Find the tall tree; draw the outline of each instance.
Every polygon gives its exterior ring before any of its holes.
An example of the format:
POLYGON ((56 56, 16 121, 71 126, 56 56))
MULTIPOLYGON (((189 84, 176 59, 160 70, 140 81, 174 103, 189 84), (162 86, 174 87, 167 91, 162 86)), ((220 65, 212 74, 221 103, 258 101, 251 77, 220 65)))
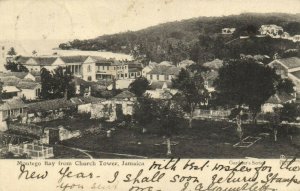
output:
POLYGON ((22 65, 23 64, 18 63, 15 61, 8 60, 6 65, 5 66, 6 69, 12 72, 27 72, 29 71, 26 66, 22 65))
POLYGON ((158 101, 157 118, 160 123, 161 127, 160 133, 166 137, 167 152, 167 156, 172 155, 171 146, 171 139, 173 134, 176 133, 184 116, 182 108, 176 101, 168 100, 160 100, 162 101, 158 101))
POLYGON ((218 103, 224 106, 225 105, 232 108, 235 108, 234 114, 236 118, 237 124, 237 130, 242 134, 241 122, 242 118, 241 117, 243 109, 248 108, 252 114, 254 120, 257 114, 261 109, 261 105, 265 103, 276 91, 280 80, 280 77, 276 74, 274 69, 259 64, 253 60, 231 60, 222 67, 219 71, 219 75, 215 82, 218 103))
POLYGON ((135 104, 134 107, 133 120, 139 124, 142 128, 143 126, 143 132, 146 128, 145 127, 153 122, 157 117, 157 110, 158 106, 157 101, 153 99, 146 95, 147 96, 139 97, 138 96, 138 100, 135 104))
POLYGON ((51 99, 60 98, 64 97, 68 99, 73 96, 75 95, 75 85, 72 80, 73 80, 73 76, 69 69, 70 68, 66 68, 58 67, 52 73, 47 70, 48 69, 42 68, 41 71, 41 81, 42 85, 41 96, 44 99, 51 99))
POLYGON ((140 77, 138 78, 129 85, 129 90, 133 93, 137 95, 138 97, 142 96, 145 92, 145 91, 149 89, 149 81, 144 77, 140 77))
POLYGON ((52 76, 53 77, 54 87, 55 87, 54 92, 55 97, 64 97, 68 99, 75 95, 75 85, 73 82, 73 78, 74 78, 69 68, 68 67, 66 68, 59 67, 55 69, 52 76))
POLYGON ((41 93, 40 95, 42 99, 53 99, 53 95, 52 97, 53 91, 53 82, 52 75, 46 68, 42 68, 41 71, 41 93))
POLYGON ((15 51, 14 47, 11 47, 8 52, 7 54, 11 56, 13 56, 17 55, 16 51, 15 51))
POLYGON ((183 118, 183 112, 182 108, 177 101, 171 100, 160 100, 151 98, 146 96, 138 98, 138 102, 135 104, 134 109, 133 119, 139 126, 143 128, 148 125, 154 123, 152 122, 157 121, 159 126, 160 134, 166 138, 167 151, 167 155, 172 155, 171 148, 171 138, 174 133, 176 133, 183 118))
POLYGON ((204 80, 200 72, 192 73, 185 69, 182 69, 176 78, 172 80, 174 88, 176 88, 180 91, 181 97, 181 105, 182 103, 184 109, 189 115, 189 127, 192 127, 192 124, 193 114, 196 108, 196 106, 200 106, 206 103, 209 96, 208 92, 204 85, 204 80))

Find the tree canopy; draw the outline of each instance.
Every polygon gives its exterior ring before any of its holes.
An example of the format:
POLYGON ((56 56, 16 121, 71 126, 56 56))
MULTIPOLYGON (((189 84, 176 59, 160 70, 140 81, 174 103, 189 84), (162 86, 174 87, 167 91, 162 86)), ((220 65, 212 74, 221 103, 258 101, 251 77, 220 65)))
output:
POLYGON ((17 53, 14 48, 15 47, 11 47, 7 53, 8 55, 13 56, 17 55, 17 53))
POLYGON ((149 89, 149 81, 144 77, 140 77, 136 79, 129 85, 129 90, 133 93, 139 97, 142 96, 145 92, 145 91, 149 89))
POLYGON ((176 78, 172 79, 173 85, 173 87, 179 90, 180 92, 178 96, 179 99, 181 99, 181 106, 182 104, 185 111, 185 112, 189 113, 190 117, 190 128, 191 126, 192 119, 193 117, 193 113, 195 110, 196 106, 200 106, 205 104, 206 103, 209 96, 207 89, 205 87, 203 78, 200 71, 195 70, 195 73, 191 73, 191 72, 185 69, 181 69, 181 70, 176 78), (181 98, 180 97, 181 94, 181 98))
POLYGON ((6 69, 11 71, 12 72, 27 72, 29 71, 26 66, 23 65, 19 63, 17 63, 13 61, 7 61, 7 64, 5 66, 6 69))
POLYGON ((41 71, 41 82, 42 84, 41 95, 43 99, 51 99, 60 98, 64 97, 69 98, 75 95, 75 84, 71 81, 73 80, 73 76, 68 68, 65 69, 61 67, 57 67, 52 73, 47 70, 46 68, 42 68, 41 71))
POLYGON ((245 106, 249 107, 250 111, 255 115, 260 111, 261 105, 265 103, 268 99, 278 91, 278 86, 280 83, 280 89, 286 89, 290 91, 291 85, 283 85, 284 82, 281 79, 275 72, 275 70, 267 66, 264 66, 258 63, 251 59, 246 59, 242 60, 231 60, 222 67, 219 71, 219 75, 215 82, 216 89, 217 93, 217 99, 220 105, 226 105, 230 107, 237 107, 245 106))

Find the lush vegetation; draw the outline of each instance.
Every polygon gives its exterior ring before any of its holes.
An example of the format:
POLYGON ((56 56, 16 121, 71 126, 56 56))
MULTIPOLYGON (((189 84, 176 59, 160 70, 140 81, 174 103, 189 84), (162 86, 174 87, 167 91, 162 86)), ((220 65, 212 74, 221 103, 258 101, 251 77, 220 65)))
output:
POLYGON ((300 18, 298 14, 293 15, 289 14, 261 14, 245 13, 245 14, 222 17, 203 17, 167 23, 151 27, 134 32, 131 31, 117 34, 100 36, 94 39, 84 40, 80 40, 76 39, 70 42, 60 44, 59 48, 66 49, 95 50, 104 50, 116 52, 121 52, 133 55, 136 59, 146 63, 150 60, 158 62, 165 60, 171 61, 175 63, 185 59, 191 59, 199 63, 214 58, 220 58, 220 59, 236 57, 241 53, 246 54, 265 54, 271 57, 276 53, 282 53, 288 49, 299 48, 299 43, 294 43, 288 40, 265 38, 238 39, 242 35, 248 35, 253 36, 258 33, 259 27, 264 24, 275 24, 283 27, 283 29, 292 35, 299 33, 300 23, 300 18), (232 27, 237 29, 233 35, 221 35, 221 28, 232 27))
POLYGON ((42 86, 41 93, 41 97, 44 99, 53 99, 67 97, 65 98, 70 98, 74 96, 75 94, 75 85, 73 82, 73 76, 70 71, 69 68, 63 69, 62 67, 58 67, 52 72, 48 71, 46 68, 42 68, 41 71, 41 82, 42 86))

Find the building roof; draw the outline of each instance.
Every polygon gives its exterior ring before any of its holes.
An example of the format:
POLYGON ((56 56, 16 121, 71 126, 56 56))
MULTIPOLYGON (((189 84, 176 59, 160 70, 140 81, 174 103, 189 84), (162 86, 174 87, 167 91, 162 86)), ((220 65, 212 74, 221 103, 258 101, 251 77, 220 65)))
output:
POLYGON ((177 64, 181 67, 185 67, 190 65, 195 64, 195 62, 191 60, 185 59, 187 60, 184 60, 178 63, 180 64, 177 64))
POLYGON ((17 85, 18 88, 21 89, 32 89, 32 90, 36 88, 36 87, 40 85, 39 83, 31 81, 20 81, 17 85))
POLYGON ((142 71, 142 68, 128 68, 128 72, 138 72, 142 71))
POLYGON ((26 62, 32 57, 18 56, 16 59, 17 63, 24 64, 26 63, 24 62, 26 62))
POLYGON ((103 57, 99 56, 89 56, 95 61, 106 61, 107 59, 103 57))
POLYGON ((69 100, 64 99, 66 98, 60 98, 58 99, 48 100, 32 103, 27 104, 28 110, 28 112, 36 112, 45 111, 56 110, 62 108, 68 108, 73 106, 77 106, 69 100))
POLYGON ((217 59, 213 60, 214 61, 204 63, 203 66, 207 67, 208 68, 216 70, 220 69, 223 65, 223 61, 219 59, 217 59))
POLYGON ((181 68, 173 66, 158 65, 152 69, 148 74, 152 74, 167 75, 176 75, 180 72, 181 68))
POLYGON ((294 99, 295 99, 295 97, 284 92, 280 92, 282 93, 277 93, 270 97, 266 102, 266 103, 277 104, 283 104, 294 99))
POLYGON ((115 98, 119 99, 130 98, 135 97, 137 96, 133 93, 127 90, 124 91, 114 97, 115 98))
POLYGON ((59 58, 57 57, 32 57, 32 59, 33 59, 39 64, 37 65, 46 66, 51 65, 59 58))
POLYGON ((172 82, 168 82, 158 81, 152 81, 150 85, 150 89, 154 90, 158 89, 162 89, 165 84, 167 87, 167 88, 171 88, 172 86, 172 82))
POLYGON ((8 72, 4 73, 0 73, 0 76, 3 77, 7 77, 12 76, 16 77, 20 79, 24 79, 24 77, 29 73, 25 72, 8 72))
POLYGON ((16 97, 18 98, 13 98, 8 100, 2 104, 0 105, 0 109, 1 111, 6 110, 16 109, 20 108, 24 108, 26 106, 22 100, 23 99, 16 97))
POLYGON ((18 92, 22 91, 15 86, 3 86, 3 91, 2 89, 3 93, 5 93, 18 92))
POLYGON ((270 28, 283 29, 281 26, 278 26, 274 24, 271 24, 267 25, 261 25, 261 28, 270 28))
POLYGON ((291 74, 297 78, 298 78, 299 81, 300 79, 300 70, 298 71, 293 72, 289 73, 291 74))
POLYGON ((20 82, 18 81, 22 80, 14 76, 8 76, 6 77, 0 77, 0 81, 4 83, 2 84, 5 86, 15 86, 20 82))
POLYGON ((182 68, 180 68, 173 66, 171 67, 167 70, 165 72, 166 75, 178 75, 181 69, 182 68))
POLYGON ((274 60, 279 62, 281 63, 286 67, 289 69, 300 67, 300 58, 296 57, 291 57, 289 58, 285 58, 274 60))
POLYGON ((89 57, 87 56, 83 56, 77 55, 79 56, 65 56, 59 57, 66 63, 82 63, 89 57))
POLYGON ((70 99, 71 102, 77 105, 92 103, 96 103, 101 102, 106 100, 102 98, 99 98, 91 96, 86 96, 88 97, 74 97, 70 99))
POLYGON ((162 62, 157 65, 159 66, 172 66, 172 62, 166 61, 162 61, 162 62))
POLYGON ((151 60, 148 65, 150 67, 154 67, 159 64, 155 62, 151 62, 151 60))

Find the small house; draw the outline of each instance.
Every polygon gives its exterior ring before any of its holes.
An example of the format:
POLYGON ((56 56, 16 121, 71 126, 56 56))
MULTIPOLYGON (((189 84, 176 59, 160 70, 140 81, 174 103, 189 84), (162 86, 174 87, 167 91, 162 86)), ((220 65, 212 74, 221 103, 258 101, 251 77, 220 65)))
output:
POLYGON ((277 93, 270 97, 261 108, 262 112, 265 113, 269 113, 274 112, 274 109, 277 108, 282 108, 283 106, 283 104, 290 103, 292 103, 296 101, 296 97, 291 95, 284 92, 279 92, 281 93, 277 93))

